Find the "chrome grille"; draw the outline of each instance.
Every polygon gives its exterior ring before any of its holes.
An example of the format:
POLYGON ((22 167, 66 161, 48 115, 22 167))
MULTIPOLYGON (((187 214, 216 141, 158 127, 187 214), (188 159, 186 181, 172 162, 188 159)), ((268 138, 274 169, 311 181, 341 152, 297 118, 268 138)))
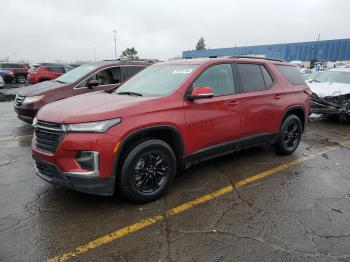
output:
POLYGON ((52 153, 54 153, 63 135, 60 124, 49 122, 38 120, 37 121, 35 125, 35 146, 39 149, 52 153))
POLYGON ((25 98, 25 96, 20 96, 22 95, 17 94, 15 98, 15 104, 18 106, 22 105, 25 98))

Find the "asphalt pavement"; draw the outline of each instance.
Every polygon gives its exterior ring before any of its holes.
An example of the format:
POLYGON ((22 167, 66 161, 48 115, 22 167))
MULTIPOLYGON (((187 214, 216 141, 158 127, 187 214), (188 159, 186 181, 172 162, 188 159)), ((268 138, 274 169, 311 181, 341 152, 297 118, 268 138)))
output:
POLYGON ((157 201, 143 205, 132 204, 116 197, 97 197, 54 187, 34 176, 30 147, 33 131, 31 126, 17 119, 10 102, 0 102, 0 261, 185 261, 350 261, 350 124, 343 125, 327 120, 315 120, 308 124, 303 140, 295 154, 288 156, 277 156, 272 146, 260 147, 229 155, 197 165, 179 175, 166 196, 157 201))

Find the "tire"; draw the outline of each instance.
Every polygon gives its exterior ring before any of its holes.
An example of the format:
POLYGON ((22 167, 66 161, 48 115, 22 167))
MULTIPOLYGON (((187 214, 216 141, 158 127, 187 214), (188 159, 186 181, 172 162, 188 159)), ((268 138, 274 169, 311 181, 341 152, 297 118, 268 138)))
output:
POLYGON ((131 150, 127 155, 122 165, 117 187, 126 198, 131 201, 137 203, 146 203, 160 198, 168 189, 174 180, 176 173, 176 157, 171 147, 164 141, 157 139, 150 139, 140 143, 131 150))
POLYGON ((13 79, 10 78, 5 76, 3 79, 6 85, 7 84, 8 84, 12 83, 13 79))
POLYGON ((25 83, 27 78, 25 74, 19 74, 17 75, 16 75, 15 79, 17 83, 25 83))
POLYGON ((292 154, 297 148, 299 144, 301 139, 302 129, 302 125, 300 119, 295 115, 289 115, 289 116, 285 118, 281 126, 281 128, 278 137, 277 144, 276 142, 277 151, 279 154, 286 155, 292 154))

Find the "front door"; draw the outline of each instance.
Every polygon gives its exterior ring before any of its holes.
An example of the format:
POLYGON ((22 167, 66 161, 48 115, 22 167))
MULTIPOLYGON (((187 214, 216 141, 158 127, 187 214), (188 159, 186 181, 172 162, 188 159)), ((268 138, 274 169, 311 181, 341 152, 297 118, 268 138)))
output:
POLYGON ((201 86, 210 87, 213 89, 214 97, 212 98, 190 101, 186 100, 184 103, 184 110, 186 125, 186 142, 190 154, 202 149, 206 148, 239 138, 241 126, 240 121, 240 116, 239 101, 236 100, 235 89, 235 81, 231 64, 219 64, 208 67, 192 84, 191 89, 201 86))

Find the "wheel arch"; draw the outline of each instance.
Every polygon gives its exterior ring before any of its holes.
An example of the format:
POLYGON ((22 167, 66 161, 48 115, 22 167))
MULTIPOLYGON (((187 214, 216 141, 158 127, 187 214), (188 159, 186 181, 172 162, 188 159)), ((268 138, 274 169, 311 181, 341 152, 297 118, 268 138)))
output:
POLYGON ((183 169, 184 165, 184 159, 185 151, 184 144, 179 131, 176 127, 169 125, 161 125, 157 126, 152 126, 143 128, 135 131, 127 135, 122 141, 118 149, 114 159, 113 170, 113 176, 117 176, 118 173, 121 169, 122 164, 128 152, 132 150, 138 143, 150 137, 159 139, 164 141, 170 145, 174 152, 176 157, 178 169, 183 169))
POLYGON ((292 115, 296 115, 300 120, 302 124, 302 129, 304 133, 304 131, 307 119, 305 116, 305 111, 303 107, 301 106, 293 106, 286 109, 284 115, 280 124, 280 129, 284 121, 288 116, 292 115))

